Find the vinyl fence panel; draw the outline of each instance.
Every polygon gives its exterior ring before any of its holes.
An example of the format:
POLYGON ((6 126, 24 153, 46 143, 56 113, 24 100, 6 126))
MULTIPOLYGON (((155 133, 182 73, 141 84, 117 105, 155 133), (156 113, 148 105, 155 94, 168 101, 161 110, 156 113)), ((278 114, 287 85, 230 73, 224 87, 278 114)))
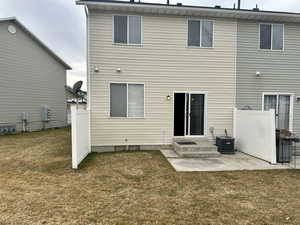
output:
POLYGON ((75 104, 71 106, 72 136, 72 167, 73 169, 77 169, 79 165, 86 156, 90 153, 89 138, 89 133, 88 126, 89 122, 88 119, 89 111, 80 106, 75 105, 75 104))
POLYGON ((234 109, 234 134, 236 141, 236 147, 238 150, 258 158, 262 159, 276 165, 276 143, 275 112, 273 109, 268 111, 242 110, 234 109))

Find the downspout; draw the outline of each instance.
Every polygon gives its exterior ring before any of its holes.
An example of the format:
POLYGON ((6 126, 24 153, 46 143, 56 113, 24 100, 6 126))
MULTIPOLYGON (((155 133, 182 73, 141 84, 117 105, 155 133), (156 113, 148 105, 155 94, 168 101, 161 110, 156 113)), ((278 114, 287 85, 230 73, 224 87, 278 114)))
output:
POLYGON ((91 106, 90 95, 91 97, 90 90, 90 64, 89 66, 90 61, 90 57, 89 52, 90 54, 89 47, 89 11, 87 6, 85 6, 86 22, 86 55, 87 63, 86 61, 87 67, 87 104, 88 116, 88 146, 90 154, 92 150, 91 147, 91 128, 90 130, 91 125, 90 121, 91 111, 91 106))

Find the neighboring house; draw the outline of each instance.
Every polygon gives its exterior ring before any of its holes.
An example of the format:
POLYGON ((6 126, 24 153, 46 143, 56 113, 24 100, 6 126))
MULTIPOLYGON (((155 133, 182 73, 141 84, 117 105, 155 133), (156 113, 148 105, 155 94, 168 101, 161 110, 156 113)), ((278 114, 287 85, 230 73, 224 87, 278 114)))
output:
POLYGON ((300 135, 300 61, 300 14, 286 13, 270 13, 269 19, 260 19, 256 21, 238 21, 237 50, 237 106, 242 107, 247 106, 256 110, 267 110, 271 108, 276 109, 276 127, 282 129, 288 129, 300 135))
POLYGON ((71 104, 77 104, 81 105, 85 108, 87 101, 86 102, 87 96, 85 95, 87 95, 86 91, 80 91, 80 93, 75 93, 73 89, 69 86, 65 85, 66 100, 67 106, 67 122, 69 126, 71 123, 71 104))
POLYGON ((16 125, 18 131, 30 131, 55 127, 61 127, 66 126, 66 105, 65 98, 66 70, 72 69, 70 67, 15 18, 7 18, 5 19, 0 19, 0 75, 1 79, 0 88, 0 100, 1 104, 0 113, 0 126, 4 124, 9 124, 16 125))
MULTIPOLYGON (((141 149, 148 149, 162 145, 171 145, 174 137, 206 137, 210 139, 217 135, 224 135, 225 128, 232 135, 233 123, 233 107, 243 107, 262 108, 262 94, 266 92, 290 92, 294 95, 300 95, 300 78, 296 78, 300 53, 299 28, 296 22, 300 22, 300 15, 289 13, 278 13, 255 10, 244 10, 189 6, 101 0, 83 0, 76 3, 86 6, 88 33, 88 106, 90 112, 90 143, 93 151, 107 150, 109 146, 137 146, 141 149), (265 25, 259 30, 260 24, 284 24, 284 26, 275 25, 270 33, 270 25, 265 25), (260 41, 262 48, 269 48, 270 40, 274 49, 260 50, 260 41), (285 37, 280 37, 284 28, 285 37), (284 39, 284 50, 281 48, 284 39)), ((295 118, 297 113, 294 113, 294 129, 300 131, 300 125, 295 118)), ((265 97, 265 102, 273 101, 273 97, 265 97)), ((271 108, 270 103, 265 103, 266 109, 271 108)), ((282 102, 289 97, 280 97, 282 102)))

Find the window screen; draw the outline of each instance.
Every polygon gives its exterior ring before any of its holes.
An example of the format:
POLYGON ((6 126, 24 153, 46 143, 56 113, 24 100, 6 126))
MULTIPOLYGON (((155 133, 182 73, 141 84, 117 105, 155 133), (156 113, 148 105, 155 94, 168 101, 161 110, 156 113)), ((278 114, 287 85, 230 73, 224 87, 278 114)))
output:
POLYGON ((129 43, 134 44, 141 44, 141 16, 129 16, 129 43))
POLYGON ((204 47, 212 47, 213 43, 213 22, 211 21, 202 21, 202 30, 201 35, 202 33, 201 42, 201 46, 204 47))
POLYGON ((271 24, 261 24, 260 27, 260 48, 263 49, 271 49, 271 26, 272 28, 271 24))
POLYGON ((114 42, 117 43, 127 43, 127 16, 114 16, 114 42))
POLYGON ((140 84, 129 84, 128 87, 128 117, 143 117, 144 115, 144 85, 140 84))
POLYGON ((281 24, 274 24, 273 27, 273 32, 272 49, 275 50, 283 50, 283 25, 281 24))
POLYGON ((189 20, 188 23, 188 46, 200 46, 200 21, 189 20))
POLYGON ((277 104, 277 96, 275 95, 264 95, 264 110, 267 111, 271 109, 274 109, 276 112, 277 108, 276 106, 277 104))
POLYGON ((127 88, 126 84, 110 84, 110 116, 113 117, 126 117, 127 115, 127 88))
POLYGON ((278 110, 278 121, 278 128, 281 129, 289 129, 289 125, 290 111, 290 96, 282 95, 280 95, 278 105, 279 103, 278 110))

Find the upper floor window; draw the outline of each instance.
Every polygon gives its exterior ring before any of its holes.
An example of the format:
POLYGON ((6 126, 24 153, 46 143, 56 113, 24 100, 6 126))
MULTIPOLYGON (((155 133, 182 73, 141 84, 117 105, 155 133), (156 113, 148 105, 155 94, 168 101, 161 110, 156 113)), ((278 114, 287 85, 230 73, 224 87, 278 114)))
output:
POLYGON ((141 16, 114 16, 114 43, 129 44, 141 44, 141 16))
POLYGON ((203 20, 189 20, 188 23, 188 46, 205 47, 213 47, 213 21, 203 20))
POLYGON ((283 24, 260 24, 260 49, 280 50, 283 50, 283 46, 284 26, 283 24))

